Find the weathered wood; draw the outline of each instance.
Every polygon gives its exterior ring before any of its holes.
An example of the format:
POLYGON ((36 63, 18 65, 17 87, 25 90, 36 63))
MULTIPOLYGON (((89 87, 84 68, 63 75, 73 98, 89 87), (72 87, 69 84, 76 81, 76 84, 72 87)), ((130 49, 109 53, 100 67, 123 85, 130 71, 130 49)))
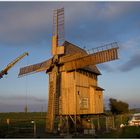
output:
POLYGON ((62 64, 66 62, 72 61, 73 60, 78 59, 82 57, 88 55, 84 53, 74 53, 76 54, 71 54, 65 55, 61 57, 60 56, 60 60, 59 63, 62 64))
POLYGON ((56 55, 57 53, 58 40, 58 36, 56 35, 55 34, 52 38, 52 55, 56 55))
POLYGON ((52 132, 54 128, 54 124, 55 118, 58 112, 58 106, 59 108, 58 99, 57 82, 57 73, 53 72, 49 74, 49 95, 48 108, 47 117, 47 121, 48 121, 46 125, 47 132, 52 132))
POLYGON ((88 55, 82 57, 75 60, 70 61, 66 62, 65 63, 61 68, 60 66, 60 71, 69 71, 85 67, 85 66, 92 65, 100 64, 101 63, 111 61, 117 59, 118 59, 117 52, 118 48, 113 48, 111 49, 110 49, 102 51, 88 55), (107 56, 109 57, 106 57, 107 56))
POLYGON ((97 85, 97 81, 96 76, 93 75, 95 74, 90 74, 87 72, 82 71, 78 72, 74 72, 76 71, 72 72, 62 72, 61 81, 61 92, 62 112, 61 110, 62 115, 88 114, 92 114, 103 113, 103 103, 102 88, 98 88, 97 85), (87 102, 87 108, 82 108, 81 103, 83 99, 88 100, 87 102), (100 100, 99 98, 100 95, 100 100))
POLYGON ((52 63, 52 59, 49 59, 49 60, 36 64, 28 66, 21 68, 20 69, 19 76, 18 74, 19 77, 29 74, 38 72, 47 70, 48 69, 49 69, 52 63))

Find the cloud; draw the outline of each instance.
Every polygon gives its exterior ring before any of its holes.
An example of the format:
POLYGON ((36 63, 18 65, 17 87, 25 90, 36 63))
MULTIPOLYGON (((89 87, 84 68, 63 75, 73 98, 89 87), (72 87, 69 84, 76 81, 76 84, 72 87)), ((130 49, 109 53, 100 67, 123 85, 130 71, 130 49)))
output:
POLYGON ((113 30, 116 25, 116 19, 120 18, 125 19, 124 15, 128 15, 128 13, 135 14, 136 10, 139 11, 139 3, 123 2, 66 2, 11 2, 0 2, 0 15, 1 19, 0 26, 0 43, 19 44, 25 44, 41 42, 44 40, 49 40, 52 34, 52 15, 53 9, 64 7, 65 9, 65 13, 66 35, 71 39, 75 40, 75 41, 79 40, 80 41, 85 40, 89 42, 96 42, 115 39, 121 34, 117 35, 118 32, 124 32, 120 29, 113 30))
POLYGON ((31 103, 35 103, 48 102, 44 99, 38 98, 34 96, 26 96, 28 97, 24 96, 12 95, 14 96, 0 96, 0 101, 3 102, 7 102, 7 104, 11 103, 15 103, 13 102, 17 103, 21 103, 22 104, 23 103, 24 105, 26 100, 27 100, 31 103))
MULTIPOLYGON (((40 2, 40 4, 26 3, 22 2, 24 3, 8 3, 7 6, 4 2, 5 8, 5 10, 1 11, 0 15, 2 18, 2 16, 4 17, 1 23, 0 24, 0 39, 2 42, 9 43, 16 43, 14 44, 23 43, 27 43, 39 41, 43 36, 44 39, 46 32, 50 31, 49 27, 50 27, 51 22, 50 16, 51 18, 50 11, 48 14, 48 8, 43 6, 40 2)), ((4 4, 0 3, 1 7, 3 7, 3 5, 4 4)))
POLYGON ((139 46, 140 39, 140 35, 136 37, 134 37, 136 38, 132 37, 125 41, 121 43, 120 50, 120 59, 121 63, 118 67, 117 69, 122 72, 125 72, 130 71, 136 68, 139 68, 140 66, 140 44, 139 46))
MULTIPOLYGON (((0 112, 24 112, 25 110, 25 104, 17 104, 19 105, 13 104, 5 104, 0 102, 0 112)), ((47 105, 45 104, 28 104, 28 111, 31 112, 43 112, 41 111, 46 112, 47 110, 47 105)))
POLYGON ((125 16, 130 14, 131 13, 132 13, 139 9, 140 3, 126 2, 106 2, 102 8, 101 7, 100 17, 102 18, 106 18, 108 20, 115 20, 119 18, 120 18, 125 15, 125 16))
POLYGON ((51 37, 52 33, 52 21, 53 9, 59 8, 64 6, 66 10, 67 15, 69 18, 65 21, 70 23, 69 24, 73 21, 79 19, 82 15, 86 15, 87 12, 85 12, 80 8, 82 7, 86 10, 88 11, 89 6, 92 7, 89 4, 85 3, 81 3, 61 2, 63 3, 55 2, 13 2, 15 3, 10 2, 6 3, 7 2, 1 2, 0 4, 0 8, 2 8, 0 13, 0 17, 4 17, 1 19, 0 28, 0 41, 6 43, 20 44, 21 43, 27 44, 31 43, 35 43, 44 40, 51 37), (75 15, 76 12, 76 17, 75 15))
POLYGON ((47 110, 47 98, 46 100, 44 99, 33 96, 27 96, 27 98, 26 100, 26 96, 21 96, 23 95, 19 96, 18 95, 8 96, 2 96, 1 94, 0 99, 0 112, 24 112, 25 105, 27 104, 29 111, 42 111, 42 107, 44 112, 45 111, 47 110))
POLYGON ((82 16, 83 17, 80 16, 79 20, 72 21, 73 23, 72 25, 66 24, 66 26, 69 25, 70 27, 66 33, 69 39, 74 41, 74 42, 78 44, 79 42, 83 45, 82 47, 85 45, 89 47, 96 47, 96 45, 103 44, 116 41, 119 41, 125 38, 125 39, 133 34, 133 36, 137 36, 137 32, 139 34, 138 30, 139 26, 135 24, 139 22, 139 21, 138 14, 140 11, 140 3, 119 2, 99 2, 92 8, 89 7, 90 10, 85 14, 81 14, 82 16))
POLYGON ((140 53, 136 54, 134 54, 126 63, 120 66, 120 71, 125 72, 132 70, 136 68, 140 67, 140 53))
POLYGON ((115 70, 109 65, 110 64, 104 63, 100 65, 98 65, 98 67, 101 71, 112 72, 115 70))
POLYGON ((130 52, 134 54, 140 51, 140 43, 139 45, 140 39, 140 35, 137 35, 139 36, 129 38, 129 39, 124 42, 121 43, 121 48, 120 46, 121 51, 125 52, 125 53, 127 52, 125 51, 130 52))

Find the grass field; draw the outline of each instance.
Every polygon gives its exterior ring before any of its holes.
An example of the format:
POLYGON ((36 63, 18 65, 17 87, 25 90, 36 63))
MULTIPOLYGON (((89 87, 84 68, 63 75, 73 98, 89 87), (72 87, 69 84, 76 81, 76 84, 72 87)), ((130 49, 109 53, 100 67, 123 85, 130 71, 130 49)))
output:
MULTIPOLYGON (((39 112, 33 112, 31 113, 0 113, 0 138, 63 138, 62 136, 54 135, 47 134, 45 131, 46 119, 46 114, 44 111, 43 113, 39 112), (36 133, 34 133, 35 131, 34 127, 35 129, 36 127, 36 133), (34 121, 34 123, 30 123, 33 121, 34 121), (9 119, 9 122, 6 120, 9 119)), ((101 132, 103 131, 96 132, 96 134, 95 136, 91 136, 87 135, 79 134, 77 136, 73 136, 73 138, 140 138, 140 127, 126 127, 122 128, 118 128, 115 130, 110 131, 106 132, 101 132)))

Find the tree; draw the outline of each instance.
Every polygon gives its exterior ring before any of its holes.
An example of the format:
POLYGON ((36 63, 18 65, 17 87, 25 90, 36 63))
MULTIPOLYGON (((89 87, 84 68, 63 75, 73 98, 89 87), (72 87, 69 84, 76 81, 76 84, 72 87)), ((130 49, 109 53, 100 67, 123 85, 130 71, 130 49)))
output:
POLYGON ((129 111, 129 107, 128 103, 120 101, 115 100, 117 99, 110 98, 109 101, 110 110, 112 113, 113 114, 120 114, 127 113, 129 111))

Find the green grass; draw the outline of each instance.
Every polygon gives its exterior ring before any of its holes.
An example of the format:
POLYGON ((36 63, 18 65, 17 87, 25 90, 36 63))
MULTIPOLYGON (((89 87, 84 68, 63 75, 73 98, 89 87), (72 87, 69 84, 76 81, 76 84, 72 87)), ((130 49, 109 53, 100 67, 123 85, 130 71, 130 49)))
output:
POLYGON ((126 126, 126 127, 118 129, 119 130, 115 130, 107 133, 99 133, 98 136, 100 138, 140 138, 140 127, 134 126, 126 126))
POLYGON ((12 113, 14 112, 10 113, 0 113, 0 120, 3 119, 9 118, 12 119, 35 119, 43 117, 46 117, 46 112, 32 112, 26 113, 22 112, 18 112, 12 113))
POLYGON ((124 127, 121 132, 120 137, 121 138, 140 138, 140 127, 136 126, 133 126, 129 127, 124 127))

